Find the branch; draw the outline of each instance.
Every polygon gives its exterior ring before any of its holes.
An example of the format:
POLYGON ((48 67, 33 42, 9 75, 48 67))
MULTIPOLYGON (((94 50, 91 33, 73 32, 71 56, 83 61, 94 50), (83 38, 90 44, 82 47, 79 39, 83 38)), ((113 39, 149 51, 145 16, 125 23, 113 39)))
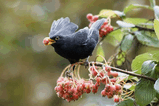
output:
POLYGON ((137 29, 142 30, 154 32, 154 29, 152 29, 148 28, 135 25, 134 29, 135 28, 139 28, 137 29))
MULTIPOLYGON (((111 67, 111 70, 112 68, 114 72, 115 71, 123 73, 134 76, 141 78, 142 78, 153 81, 154 83, 156 80, 156 79, 146 76, 134 73, 130 71, 123 70, 115 67, 111 67)), ((95 62, 94 61, 94 65, 101 67, 104 65, 103 63, 95 62)), ((90 63, 91 67, 93 65, 91 61, 90 63)), ((86 62, 80 64, 82 65, 86 65, 87 64, 83 64, 86 62)), ((87 65, 88 67, 88 64, 87 65)))

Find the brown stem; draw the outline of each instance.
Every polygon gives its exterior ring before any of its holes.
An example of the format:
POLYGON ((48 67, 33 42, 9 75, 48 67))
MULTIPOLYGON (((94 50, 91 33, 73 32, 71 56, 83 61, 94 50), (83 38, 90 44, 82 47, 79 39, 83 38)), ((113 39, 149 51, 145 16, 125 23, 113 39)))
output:
MULTIPOLYGON (((111 67, 112 70, 115 71, 123 73, 134 76, 141 78, 147 79, 155 82, 156 80, 156 79, 143 75, 137 74, 130 71, 123 70, 115 67, 111 67)), ((94 64, 94 65, 102 67, 104 64, 102 63, 97 62, 95 63, 94 64)), ((90 61, 90 65, 92 66, 93 65, 90 61)), ((83 65, 85 64, 80 64, 83 65)))
POLYGON ((139 28, 137 29, 142 30, 154 32, 154 29, 147 28, 135 25, 135 28, 139 28))

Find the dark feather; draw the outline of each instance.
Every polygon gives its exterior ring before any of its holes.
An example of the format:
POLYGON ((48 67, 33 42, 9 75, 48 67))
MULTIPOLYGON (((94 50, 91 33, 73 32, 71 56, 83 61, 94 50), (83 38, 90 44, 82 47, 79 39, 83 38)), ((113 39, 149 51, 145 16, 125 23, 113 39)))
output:
POLYGON ((56 36, 58 36, 61 38, 55 42, 57 43, 52 44, 52 45, 57 53, 63 57, 69 60, 71 64, 72 64, 79 61, 79 59, 83 59, 86 58, 91 55, 98 42, 99 36, 99 30, 101 26, 105 21, 105 19, 102 19, 97 21, 92 25, 90 29, 87 27, 86 27, 75 32, 78 27, 77 25, 71 22, 70 22, 69 18, 61 18, 58 20, 53 22, 49 36, 50 38, 55 40, 56 36))

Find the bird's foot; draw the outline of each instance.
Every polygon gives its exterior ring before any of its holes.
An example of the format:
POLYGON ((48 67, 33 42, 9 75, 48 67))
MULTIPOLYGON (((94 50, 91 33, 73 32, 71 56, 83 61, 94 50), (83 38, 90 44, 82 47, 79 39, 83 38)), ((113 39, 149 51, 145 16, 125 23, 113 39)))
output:
POLYGON ((90 62, 86 61, 84 63, 85 68, 87 68, 89 63, 90 62))
POLYGON ((90 56, 88 56, 84 63, 85 68, 87 68, 88 64, 89 66, 89 61, 88 60, 90 56))
POLYGON ((72 75, 70 75, 71 72, 69 71, 71 70, 65 72, 65 76, 68 78, 72 78, 72 75))

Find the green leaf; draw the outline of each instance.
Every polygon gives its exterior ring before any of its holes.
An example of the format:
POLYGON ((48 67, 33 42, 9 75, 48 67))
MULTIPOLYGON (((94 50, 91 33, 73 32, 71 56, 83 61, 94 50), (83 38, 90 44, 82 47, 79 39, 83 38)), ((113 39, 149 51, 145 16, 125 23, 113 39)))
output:
POLYGON ((118 20, 118 21, 115 22, 119 25, 117 26, 119 26, 123 28, 128 28, 135 27, 135 25, 133 24, 127 23, 123 21, 118 20))
POLYGON ((100 11, 99 16, 102 17, 110 17, 116 15, 114 11, 112 10, 106 9, 104 9, 100 11))
POLYGON ((124 12, 118 11, 114 11, 114 13, 120 17, 125 17, 125 16, 124 12))
POLYGON ((105 40, 114 46, 115 46, 119 45, 123 37, 123 31, 122 33, 121 29, 119 29, 114 31, 113 31, 107 35, 105 40))
POLYGON ((157 92, 158 94, 159 92, 159 78, 155 81, 154 88, 157 92))
POLYGON ((155 19, 154 22, 154 26, 155 32, 157 36, 158 40, 159 38, 159 20, 155 19))
POLYGON ((148 35, 142 31, 140 32, 141 31, 136 31, 135 34, 136 38, 137 36, 138 41, 144 45, 155 47, 158 47, 159 49, 159 40, 156 38, 152 37, 148 35))
POLYGON ((146 60, 148 61, 145 61, 142 65, 141 71, 142 69, 142 74, 146 75, 148 73, 152 72, 155 66, 156 66, 155 62, 151 60, 146 60))
POLYGON ((154 82, 149 80, 143 79, 142 78, 136 86, 135 91, 135 99, 136 103, 140 105, 141 106, 145 106, 151 102, 154 98, 156 96, 156 92, 153 86, 154 84, 154 82))
POLYGON ((132 4, 128 6, 124 9, 124 13, 126 14, 128 12, 133 10, 134 9, 140 8, 144 8, 148 9, 153 10, 152 8, 146 5, 133 4, 132 4))
POLYGON ((135 73, 141 74, 141 68, 144 61, 149 60, 159 61, 159 51, 151 51, 153 52, 146 53, 136 56, 134 60, 132 61, 131 68, 132 70, 137 71, 135 73))
POLYGON ((117 106, 134 106, 134 100, 132 99, 128 99, 126 100, 125 100, 116 105, 117 106))
POLYGON ((130 34, 126 35, 123 39, 121 43, 121 47, 120 45, 122 51, 127 52, 130 48, 132 45, 132 41, 133 43, 134 36, 130 34))
POLYGON ((131 23, 136 25, 142 23, 147 23, 148 21, 148 19, 140 18, 126 18, 125 17, 124 22, 131 23))
POLYGON ((100 56, 102 56, 105 57, 104 52, 104 51, 101 45, 99 45, 97 49, 97 55, 99 55, 99 57, 98 56, 97 61, 102 62, 103 60, 103 58, 101 57, 100 56))
POLYGON ((130 83, 126 83, 126 85, 125 83, 123 87, 126 89, 130 89, 128 90, 134 91, 135 90, 135 86, 137 85, 130 83))
POLYGON ((157 19, 159 19, 159 6, 154 6, 154 10, 156 18, 157 19))

